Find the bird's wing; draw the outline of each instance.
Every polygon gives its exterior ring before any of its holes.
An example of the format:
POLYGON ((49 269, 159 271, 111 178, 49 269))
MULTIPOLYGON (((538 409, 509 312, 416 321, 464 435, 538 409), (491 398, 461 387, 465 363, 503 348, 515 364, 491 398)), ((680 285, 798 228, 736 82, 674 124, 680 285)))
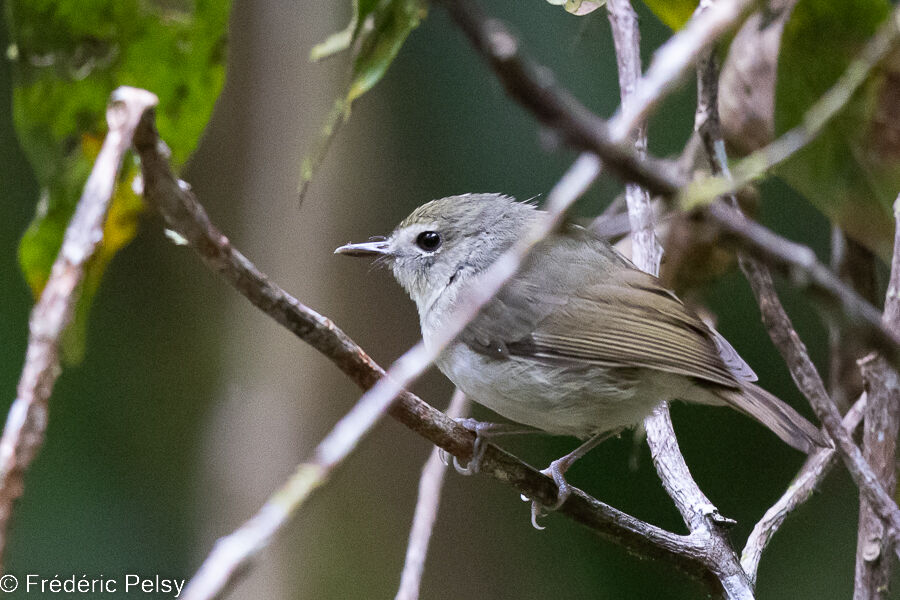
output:
MULTIPOLYGON (((755 375, 729 344, 683 305, 675 295, 661 286, 656 279, 624 263, 605 264, 605 273, 590 256, 574 264, 562 264, 559 257, 572 255, 568 252, 557 252, 559 245, 552 245, 533 259, 469 328, 461 339, 476 350, 491 354, 521 356, 559 364, 593 364, 611 367, 641 367, 693 377, 731 387, 739 387, 738 381, 754 381, 755 375), (532 273, 543 273, 545 277, 535 278, 532 273), (541 281, 541 286, 531 284, 537 280, 541 281)), ((598 251, 607 251, 602 245, 598 251)))

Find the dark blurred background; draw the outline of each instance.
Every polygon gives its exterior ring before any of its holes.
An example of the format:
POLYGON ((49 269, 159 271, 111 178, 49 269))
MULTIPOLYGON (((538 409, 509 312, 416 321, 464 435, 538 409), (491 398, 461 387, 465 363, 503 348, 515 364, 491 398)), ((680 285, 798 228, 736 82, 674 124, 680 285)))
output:
MULTIPOLYGON (((192 575, 216 539, 247 519, 360 394, 330 363, 268 319, 202 266, 193 252, 168 243, 157 218, 147 217, 138 239, 114 259, 93 310, 85 362, 63 374, 52 397, 47 443, 27 476, 25 495, 17 505, 7 557, 7 572, 115 577, 130 572, 180 578, 192 575)), ((332 318, 385 366, 418 338, 416 311, 387 273, 331 254, 339 244, 389 232, 412 208, 427 200, 461 192, 505 192, 523 199, 546 193, 574 158, 573 152, 543 150, 535 121, 511 102, 444 13, 437 7, 411 36, 382 83, 358 102, 301 206, 295 195, 301 156, 310 148, 327 110, 347 80, 348 57, 310 64, 309 47, 349 21, 349 4, 249 0, 234 2, 228 80, 201 146, 184 174, 214 220, 259 267, 305 303, 332 318)), ((545 532, 530 527, 528 506, 510 489, 481 476, 466 478, 450 473, 426 571, 422 598, 697 598, 707 591, 666 565, 638 559, 559 516, 545 518, 545 532)), ((429 444, 386 419, 289 526, 231 594, 236 598, 391 598, 399 579, 420 469, 429 444)), ((761 428, 730 410, 676 406, 673 413, 681 446, 697 480, 722 513, 739 521, 732 536, 739 549, 755 521, 782 493, 804 458, 761 428)), ((846 598, 852 593, 857 494, 843 471, 838 468, 810 503, 788 521, 764 556, 759 575, 759 598, 846 598)), ((537 0, 486 4, 521 36, 528 54, 555 70, 559 80, 598 113, 609 116, 619 102, 614 57, 605 10, 581 19, 537 0)), ((11 128, 9 67, 4 62, 0 74, 0 175, 5 206, 0 223, 0 382, 4 407, 12 400, 24 356, 30 296, 14 261, 17 242, 33 212, 38 190, 11 128)), ((570 481, 609 503, 661 526, 682 532, 680 519, 659 485, 645 446, 637 449, 637 468, 629 468, 635 445, 628 435, 603 445, 571 470, 570 481)), ((764 331, 744 280, 732 272, 709 290, 707 299, 721 330, 761 376, 763 385, 809 414, 764 331)), ((828 224, 783 184, 764 185, 761 220, 827 257, 828 224)), ((676 155, 691 132, 694 96, 690 82, 658 111, 650 127, 651 150, 658 155, 676 155)), ((787 306, 818 364, 825 365, 827 344, 823 326, 801 298, 784 288, 787 306)), ((574 447, 574 439, 535 436, 503 444, 539 467, 574 447)), ((639 4, 645 64, 669 31, 639 4)), ((453 390, 437 372, 415 385, 415 392, 441 408, 453 390)), ((583 214, 596 213, 621 189, 617 182, 604 179, 581 204, 583 214)))

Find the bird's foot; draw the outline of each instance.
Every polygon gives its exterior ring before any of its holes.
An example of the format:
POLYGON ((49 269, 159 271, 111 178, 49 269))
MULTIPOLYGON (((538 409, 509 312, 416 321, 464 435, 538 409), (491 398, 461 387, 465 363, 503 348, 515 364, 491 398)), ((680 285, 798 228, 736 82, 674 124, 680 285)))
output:
POLYGON ((546 510, 553 511, 558 510, 566 501, 572 493, 575 488, 567 482, 564 476, 565 471, 575 462, 571 459, 571 455, 568 455, 553 461, 547 468, 542 470, 541 473, 552 478, 557 487, 557 500, 551 505, 545 505, 541 502, 537 500, 531 500, 532 504, 531 509, 531 522, 534 528, 542 531, 545 527, 538 524, 537 519, 546 514, 546 510))
POLYGON ((519 425, 487 422, 483 422, 470 418, 458 418, 454 420, 460 425, 471 431, 475 434, 472 456, 465 466, 461 465, 457 457, 453 456, 453 465, 457 472, 463 475, 472 475, 479 472, 486 447, 491 438, 506 435, 537 432, 536 430, 519 425))
POLYGON ((544 514, 544 510, 556 511, 564 504, 575 488, 565 480, 564 474, 576 461, 601 442, 619 433, 620 429, 596 434, 570 453, 554 461, 545 469, 541 473, 552 478, 557 487, 557 499, 553 505, 543 505, 540 501, 532 500, 532 525, 537 529, 545 528, 538 525, 537 518, 544 514))

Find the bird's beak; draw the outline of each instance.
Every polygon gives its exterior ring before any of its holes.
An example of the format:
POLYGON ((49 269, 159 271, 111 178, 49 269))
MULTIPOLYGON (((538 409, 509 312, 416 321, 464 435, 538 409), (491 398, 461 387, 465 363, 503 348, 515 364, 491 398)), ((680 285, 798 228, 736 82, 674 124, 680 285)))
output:
POLYGON ((387 240, 381 240, 362 243, 348 244, 338 247, 333 253, 351 256, 361 257, 382 256, 388 254, 389 250, 389 244, 387 240))

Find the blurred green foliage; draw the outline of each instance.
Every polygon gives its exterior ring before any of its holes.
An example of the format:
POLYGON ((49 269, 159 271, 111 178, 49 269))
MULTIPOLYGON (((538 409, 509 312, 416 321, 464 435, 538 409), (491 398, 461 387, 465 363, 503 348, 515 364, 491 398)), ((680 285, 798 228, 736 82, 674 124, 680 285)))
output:
MULTIPOLYGON (((225 45, 229 3, 212 0, 143 1, 139 0, 17 0, 7 3, 11 42, 7 49, 15 80, 13 110, 15 127, 41 187, 37 211, 19 246, 19 263, 35 298, 41 293, 60 246, 64 232, 101 145, 106 128, 104 107, 112 90, 124 84, 149 89, 161 99, 156 118, 162 135, 173 147, 172 160, 176 168, 184 164, 200 139, 224 80, 225 45)), ((105 227, 103 243, 89 265, 74 319, 65 338, 64 357, 77 363, 83 355, 88 311, 106 267, 114 255, 135 236, 142 203, 131 186, 138 170, 134 163, 126 160, 105 227)))
POLYGON ((674 30, 680 29, 690 18, 697 6, 696 0, 644 0, 644 4, 647 5, 657 18, 670 28, 674 30))
MULTIPOLYGON (((894 60, 886 63, 855 95, 814 141, 776 169, 776 173, 850 235, 889 262, 894 233, 892 204, 900 188, 900 128, 896 121, 900 88, 900 64, 894 60)), ((887 0, 865 0, 849 3, 826 0, 800 0, 785 27, 779 59, 776 95, 776 136, 801 123, 810 107, 834 84, 890 13, 891 6, 887 0)))

